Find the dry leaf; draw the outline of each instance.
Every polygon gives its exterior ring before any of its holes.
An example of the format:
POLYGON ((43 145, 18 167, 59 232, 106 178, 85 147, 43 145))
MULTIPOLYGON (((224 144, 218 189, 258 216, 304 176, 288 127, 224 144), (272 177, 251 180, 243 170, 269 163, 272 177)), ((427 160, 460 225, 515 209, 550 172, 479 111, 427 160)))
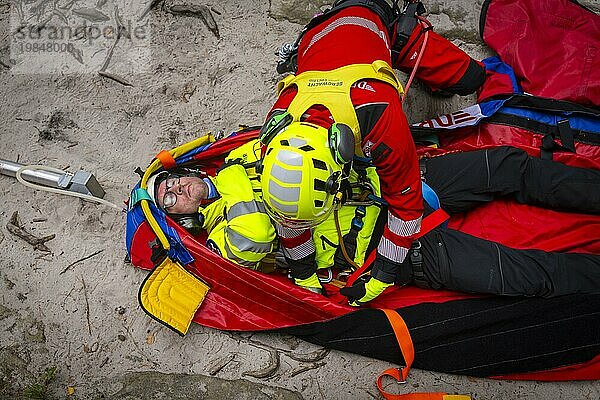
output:
POLYGON ((67 386, 67 394, 68 396, 72 396, 75 392, 75 387, 71 386, 67 386))
POLYGON ((154 344, 155 340, 154 332, 152 332, 147 335, 146 340, 147 344, 154 344))
POLYGON ((97 351, 99 347, 99 346, 98 342, 94 342, 91 347, 86 344, 84 344, 83 349, 84 352, 87 353, 93 353, 97 351))

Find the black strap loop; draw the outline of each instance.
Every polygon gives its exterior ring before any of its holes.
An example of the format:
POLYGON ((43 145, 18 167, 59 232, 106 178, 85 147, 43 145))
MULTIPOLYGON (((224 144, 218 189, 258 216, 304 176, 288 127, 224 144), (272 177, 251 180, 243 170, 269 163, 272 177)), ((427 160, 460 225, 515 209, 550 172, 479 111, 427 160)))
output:
POLYGON ((423 288, 431 288, 431 287, 425 277, 423 269, 423 258, 421 250, 421 244, 419 240, 415 240, 412 244, 408 255, 410 262, 412 270, 414 284, 418 287, 423 288))
POLYGON ((546 134, 542 139, 541 152, 540 159, 552 160, 554 151, 562 151, 576 153, 574 141, 575 135, 571 127, 568 119, 563 119, 557 123, 558 131, 558 135, 561 141, 562 145, 557 143, 552 135, 553 134, 546 134))
POLYGON ((574 142, 574 133, 570 126, 569 119, 564 119, 559 121, 557 125, 562 145, 562 147, 569 151, 574 153, 576 152, 574 142))
POLYGON ((404 12, 399 17, 396 27, 396 34, 392 49, 392 54, 398 54, 407 43, 417 24, 417 16, 425 13, 425 8, 421 2, 412 2, 414 3, 409 3, 404 12))

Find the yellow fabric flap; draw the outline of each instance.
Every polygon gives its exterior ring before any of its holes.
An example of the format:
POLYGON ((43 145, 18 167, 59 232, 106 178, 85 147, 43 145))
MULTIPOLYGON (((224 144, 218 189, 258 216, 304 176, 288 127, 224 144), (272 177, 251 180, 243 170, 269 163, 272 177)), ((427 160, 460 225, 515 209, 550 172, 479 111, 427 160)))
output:
POLYGON ((153 270, 143 282, 139 292, 139 302, 144 311, 154 318, 182 335, 186 334, 194 316, 210 289, 207 284, 189 272, 179 263, 167 257, 164 261, 153 270))
POLYGON ((280 95, 283 90, 288 87, 291 83, 296 77, 297 76, 292 74, 286 76, 279 81, 276 88, 277 95, 280 95))
POLYGON ((470 400, 472 399, 470 395, 444 395, 443 398, 443 400, 470 400))

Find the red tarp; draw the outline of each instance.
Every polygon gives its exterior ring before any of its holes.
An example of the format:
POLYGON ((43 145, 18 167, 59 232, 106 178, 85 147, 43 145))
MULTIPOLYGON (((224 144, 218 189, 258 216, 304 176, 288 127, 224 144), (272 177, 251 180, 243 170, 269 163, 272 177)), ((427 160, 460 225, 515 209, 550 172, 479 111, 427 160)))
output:
POLYGON ((513 67, 519 82, 525 92, 541 97, 570 101, 584 105, 600 107, 600 16, 569 0, 488 0, 484 3, 480 24, 482 36, 486 44, 500 55, 503 61, 513 67))

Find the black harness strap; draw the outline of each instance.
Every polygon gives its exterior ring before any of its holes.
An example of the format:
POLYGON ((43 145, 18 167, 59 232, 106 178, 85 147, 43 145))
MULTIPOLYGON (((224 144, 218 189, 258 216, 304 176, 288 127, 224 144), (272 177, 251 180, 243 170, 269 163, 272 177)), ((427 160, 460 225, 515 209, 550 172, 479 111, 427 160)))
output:
POLYGON ((412 270, 413 277, 413 281, 416 286, 422 288, 431 288, 430 283, 426 280, 423 268, 423 258, 421 250, 421 243, 419 240, 415 240, 412 244, 408 255, 412 270))
POLYGON ((551 134, 547 134, 542 138, 541 153, 541 158, 543 159, 552 160, 554 151, 563 151, 576 153, 574 141, 575 135, 569 123, 569 119, 563 119, 557 123, 558 131, 558 135, 562 144, 558 144, 554 139, 554 138, 551 134))
MULTIPOLYGON (((349 257, 353 260, 356 255, 356 252, 358 236, 364 225, 363 220, 366 214, 366 206, 360 205, 355 207, 355 214, 351 223, 351 229, 347 234, 343 236, 343 243, 349 257)), ((369 164, 356 159, 353 165, 353 170, 357 173, 359 182, 368 182, 368 178, 366 170, 369 164)), ((341 266, 352 267, 343 254, 340 244, 336 250, 334 257, 335 265, 341 266)), ((352 189, 350 188, 350 190, 346 198, 350 200, 353 196, 352 189)))
MULTIPOLYGON (((398 18, 396 26, 395 40, 393 41, 391 50, 392 56, 392 60, 396 60, 408 41, 418 22, 417 19, 417 15, 421 15, 425 13, 426 9, 421 2, 414 2, 408 4, 405 11, 398 18)), ((394 27, 388 27, 388 29, 393 28, 394 27)), ((394 34, 390 31, 390 35, 394 34)), ((414 39, 418 41, 418 38, 414 39)))
POLYGON ((557 124, 562 146, 571 152, 576 152, 574 142, 574 133, 570 126, 569 119, 564 119, 560 121, 557 124))

